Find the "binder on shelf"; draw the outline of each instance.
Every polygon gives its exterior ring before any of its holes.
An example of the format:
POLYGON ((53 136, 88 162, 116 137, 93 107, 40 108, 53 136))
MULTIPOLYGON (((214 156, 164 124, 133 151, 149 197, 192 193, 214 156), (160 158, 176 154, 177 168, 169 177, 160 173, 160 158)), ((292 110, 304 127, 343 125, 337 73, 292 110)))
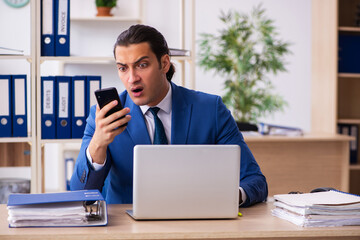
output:
POLYGON ((360 73, 360 66, 358 63, 358 57, 360 54, 360 36, 356 35, 344 34, 339 34, 339 50, 338 67, 338 71, 341 73, 360 73))
POLYGON ((56 193, 24 194, 11 194, 9 197, 7 206, 8 212, 8 219, 9 227, 75 227, 86 226, 102 226, 107 225, 107 207, 104 198, 98 190, 80 190, 78 191, 72 191, 56 193))
POLYGON ((71 139, 71 77, 67 76, 56 76, 56 88, 57 92, 56 97, 56 112, 58 113, 56 116, 57 121, 56 124, 56 135, 58 139, 71 139))
POLYGON ((350 141, 350 163, 352 164, 356 164, 358 161, 358 150, 359 130, 359 126, 355 124, 346 124, 340 123, 342 124, 338 124, 338 133, 354 137, 355 139, 350 141))
POLYGON ((70 191, 70 182, 74 169, 74 162, 75 164, 74 158, 70 157, 71 158, 65 158, 65 174, 66 186, 66 190, 70 191))
POLYGON ((41 0, 41 56, 55 56, 55 22, 54 24, 55 16, 55 0, 41 0))
POLYGON ((12 129, 11 110, 12 110, 11 105, 12 94, 11 87, 11 75, 0 75, 0 128, 0 137, 11 137, 12 135, 12 129))
POLYGON ((55 42, 56 40, 55 47, 55 55, 58 56, 70 56, 70 1, 68 0, 55 0, 55 42))
POLYGON ((94 93, 96 90, 101 89, 101 76, 87 76, 87 89, 86 93, 87 99, 87 110, 86 115, 88 116, 90 111, 90 107, 97 104, 97 101, 95 96, 94 93))
POLYGON ((55 102, 56 96, 56 80, 55 76, 45 76, 47 77, 42 76, 41 79, 41 135, 42 139, 56 139, 56 106, 55 102))
POLYGON ((13 113, 12 118, 12 128, 13 128, 12 132, 12 136, 15 137, 27 137, 27 92, 26 75, 12 75, 12 108, 13 106, 12 113, 13 113))
POLYGON ((86 121, 86 112, 87 107, 86 102, 86 76, 75 76, 73 77, 72 78, 72 95, 71 93, 72 101, 72 138, 82 138, 85 129, 86 121))

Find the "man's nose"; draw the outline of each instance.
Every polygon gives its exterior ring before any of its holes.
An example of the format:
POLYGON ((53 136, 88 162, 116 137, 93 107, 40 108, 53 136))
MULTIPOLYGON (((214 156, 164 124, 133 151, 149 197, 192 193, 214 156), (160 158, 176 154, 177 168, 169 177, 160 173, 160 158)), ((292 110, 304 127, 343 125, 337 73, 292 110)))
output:
POLYGON ((138 81, 139 79, 139 77, 135 69, 130 69, 129 74, 128 82, 132 83, 138 81))

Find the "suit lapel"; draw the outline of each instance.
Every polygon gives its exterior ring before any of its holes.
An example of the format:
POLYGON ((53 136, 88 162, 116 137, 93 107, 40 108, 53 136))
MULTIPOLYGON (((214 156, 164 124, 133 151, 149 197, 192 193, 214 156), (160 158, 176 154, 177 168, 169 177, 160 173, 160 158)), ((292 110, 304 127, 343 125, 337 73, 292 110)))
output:
POLYGON ((172 91, 172 114, 171 137, 171 144, 186 144, 187 142, 188 133, 191 117, 192 105, 187 103, 182 93, 181 88, 177 86, 173 83, 171 83, 172 91))
POLYGON ((130 109, 130 114, 132 119, 130 120, 126 129, 128 132, 134 143, 134 145, 141 144, 151 144, 150 136, 149 136, 144 117, 140 108, 135 104, 134 103, 129 96, 127 94, 125 107, 129 107, 130 109))

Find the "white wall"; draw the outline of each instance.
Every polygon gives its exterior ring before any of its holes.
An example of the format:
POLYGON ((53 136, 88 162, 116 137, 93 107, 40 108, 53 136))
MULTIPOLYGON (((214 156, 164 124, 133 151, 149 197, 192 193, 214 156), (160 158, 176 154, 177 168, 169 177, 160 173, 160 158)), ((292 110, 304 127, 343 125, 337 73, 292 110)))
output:
MULTIPOLYGON (((292 43, 290 50, 294 53, 287 58, 287 66, 288 72, 274 76, 270 76, 276 87, 276 92, 283 96, 288 103, 288 107, 284 111, 260 120, 265 122, 299 127, 310 132, 311 91, 311 0, 223 0, 219 1, 211 0, 196 0, 196 37, 201 33, 214 33, 222 27, 219 18, 220 10, 226 11, 232 9, 245 12, 249 12, 252 8, 262 2, 267 16, 274 20, 281 38, 292 43)), ((94 56, 98 55, 107 56, 112 54, 112 48, 116 37, 126 26, 116 23, 71 23, 71 54, 76 55, 94 56), (104 34, 112 36, 104 39, 104 34), (95 35, 90 35, 93 30, 95 35)), ((29 15, 29 5, 20 9, 9 8, 4 2, 0 0, 0 46, 25 49, 25 54, 29 53, 30 30, 29 15)), ((179 47, 179 20, 178 1, 172 0, 144 0, 144 8, 145 22, 155 27, 164 34, 170 47, 179 47)), ((66 65, 65 74, 93 74, 105 72, 103 78, 104 86, 115 85, 119 90, 123 89, 117 76, 115 67, 110 65, 97 66, 93 65, 66 65)), ((223 79, 211 73, 205 73, 197 66, 196 71, 196 89, 214 94, 223 95, 223 79)), ((57 162, 53 154, 57 149, 48 149, 46 165, 46 188, 53 188, 57 183, 57 166, 52 164, 57 162)), ((79 1, 73 0, 71 4, 71 16, 87 16, 95 14, 94 0, 83 0, 79 1)), ((119 0, 119 7, 115 10, 115 14, 131 16, 136 15, 136 1, 119 0)), ((0 65, 0 74, 6 74, 21 71, 21 65, 1 60, 0 65)), ((42 71, 42 74, 58 73, 57 64, 46 63, 53 70, 42 71)), ((189 24, 189 15, 186 22, 189 24)), ((177 77, 174 82, 179 82, 177 77)))
MULTIPOLYGON (((226 12, 231 9, 247 13, 255 6, 261 3, 266 10, 266 15, 273 20, 281 39, 291 43, 290 49, 292 54, 287 56, 286 63, 287 72, 281 73, 275 76, 269 75, 275 86, 275 92, 284 97, 288 104, 283 112, 278 112, 271 116, 265 117, 259 120, 269 123, 300 127, 310 132, 311 82, 311 0, 269 0, 265 1, 255 0, 224 0, 220 1, 208 0, 195 0, 196 4, 196 40, 200 33, 216 33, 222 26, 219 17, 221 9, 226 12)), ((93 55, 90 45, 96 41, 96 45, 101 48, 96 54, 111 55, 112 47, 116 37, 125 27, 120 24, 102 24, 102 28, 94 25, 85 27, 77 23, 72 25, 73 34, 78 36, 72 40, 72 54, 79 55, 93 55), (104 40, 95 41, 99 36, 93 37, 84 42, 87 35, 82 33, 89 33, 95 28, 113 37, 104 40)), ((157 0, 146 0, 144 8, 145 23, 153 26, 163 33, 171 47, 179 47, 179 1, 157 0)), ((196 89, 219 95, 223 95, 223 79, 210 72, 205 72, 197 66, 196 71, 196 89)), ((121 1, 116 11, 123 15, 130 15, 136 12, 136 5, 128 6, 121 1), (126 7, 121 13, 121 8, 126 7)), ((95 8, 80 12, 80 7, 75 6, 78 2, 74 1, 72 15, 95 14, 95 8)), ((124 89, 114 72, 109 83, 105 78, 105 85, 115 84, 113 79, 117 79, 115 85, 120 90, 124 89)), ((93 67, 88 67, 89 71, 93 71, 93 67)), ((190 1, 185 1, 187 7, 190 1)), ((188 38, 186 42, 189 48, 189 43, 188 38)), ((178 84, 178 77, 174 81, 178 84)), ((81 66, 75 66, 78 70, 81 66)))
MULTIPOLYGON (((262 2, 262 6, 266 9, 266 15, 275 21, 274 23, 278 30, 280 38, 293 44, 289 47, 293 54, 286 58, 288 72, 279 74, 276 76, 269 76, 276 88, 276 92, 283 96, 288 103, 288 106, 284 112, 278 112, 272 116, 260 120, 269 123, 300 127, 306 131, 310 131, 311 119, 311 13, 311 0, 268 0, 264 1, 254 0, 227 0, 217 1, 197 0, 197 8, 196 29, 197 33, 216 33, 222 26, 218 17, 221 9, 226 12, 230 9, 246 12, 250 12, 252 8, 262 2), (201 10, 206 8, 206 12, 201 10)), ((223 79, 210 73, 206 73, 201 69, 197 67, 197 89, 221 95, 223 92, 223 79)))
MULTIPOLYGON (((28 4, 22 8, 12 8, 7 5, 4 1, 0 1, 0 46, 5 47, 25 50, 25 55, 28 55, 30 52, 30 4, 28 4)), ((6 65, 0 65, 0 70, 5 70, 2 68, 6 65)))

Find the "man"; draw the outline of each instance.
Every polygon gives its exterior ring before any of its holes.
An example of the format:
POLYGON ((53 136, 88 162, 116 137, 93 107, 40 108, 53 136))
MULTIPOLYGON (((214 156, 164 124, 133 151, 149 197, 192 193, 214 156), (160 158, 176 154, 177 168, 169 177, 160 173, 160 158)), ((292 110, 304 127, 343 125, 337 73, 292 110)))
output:
POLYGON ((168 46, 162 34, 152 27, 141 25, 134 25, 119 35, 114 48, 114 53, 119 77, 126 88, 120 95, 120 101, 125 108, 107 117, 104 116, 112 107, 116 105, 116 101, 110 103, 100 110, 98 106, 93 106, 89 115, 80 151, 71 181, 71 189, 101 189, 108 203, 132 203, 133 173, 133 149, 135 145, 157 143, 159 137, 154 125, 160 121, 166 135, 162 137, 163 143, 178 144, 238 144, 241 148, 241 162, 239 195, 242 206, 248 206, 266 200, 268 191, 266 180, 237 127, 235 122, 230 113, 222 102, 220 97, 190 90, 178 86, 170 82, 175 70, 170 60, 168 46), (158 112, 153 113, 153 107, 157 107, 158 112), (121 120, 116 119, 125 115, 121 120))

